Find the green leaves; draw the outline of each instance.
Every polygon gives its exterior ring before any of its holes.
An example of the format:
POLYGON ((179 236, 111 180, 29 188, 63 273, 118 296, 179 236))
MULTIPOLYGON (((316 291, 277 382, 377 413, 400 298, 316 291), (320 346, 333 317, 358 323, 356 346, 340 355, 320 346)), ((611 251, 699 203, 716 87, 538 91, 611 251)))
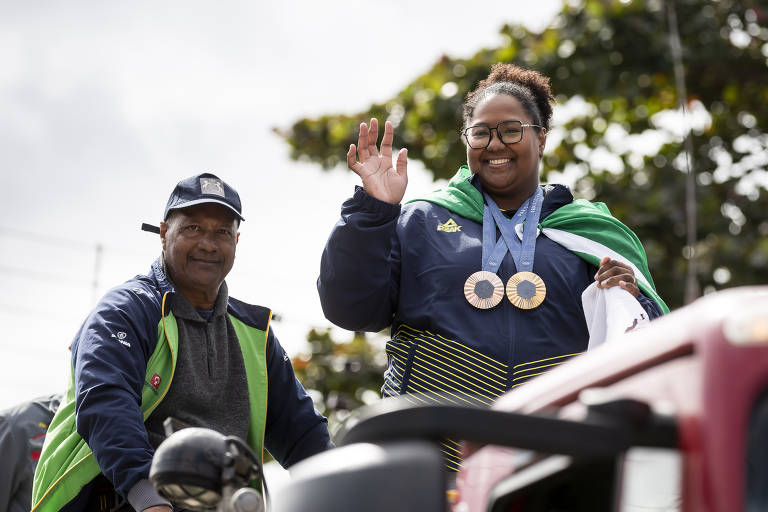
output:
POLYGON ((386 355, 384 351, 384 339, 380 336, 371 336, 364 333, 355 333, 352 339, 346 342, 332 339, 331 330, 327 329, 312 329, 308 334, 309 352, 302 353, 291 360, 297 377, 312 397, 316 408, 329 419, 329 430, 333 436, 342 427, 352 411, 363 405, 379 400, 383 374, 386 367, 386 355))
MULTIPOLYGON (((466 159, 465 148, 458 135, 462 126, 461 106, 466 93, 487 75, 493 63, 502 60, 535 69, 550 77, 559 101, 542 168, 542 180, 572 181, 576 195, 605 202, 617 217, 634 229, 646 247, 649 263, 661 295, 673 307, 681 305, 686 264, 685 231, 685 170, 682 142, 682 118, 668 115, 676 109, 675 79, 670 51, 667 13, 661 0, 569 0, 550 27, 538 35, 522 27, 506 25, 500 29, 505 44, 498 48, 480 50, 469 59, 442 58, 384 105, 373 105, 365 112, 300 120, 281 134, 291 147, 292 158, 313 161, 328 169, 344 163, 346 148, 355 141, 358 123, 374 117, 391 120, 395 126, 395 146, 409 148, 409 158, 421 160, 436 178, 449 178, 466 159)), ((768 139, 768 9, 753 0, 675 0, 675 5, 685 67, 689 120, 703 118, 694 129, 694 170, 697 176, 697 238, 698 278, 703 290, 768 281, 768 205, 766 200, 768 139)))

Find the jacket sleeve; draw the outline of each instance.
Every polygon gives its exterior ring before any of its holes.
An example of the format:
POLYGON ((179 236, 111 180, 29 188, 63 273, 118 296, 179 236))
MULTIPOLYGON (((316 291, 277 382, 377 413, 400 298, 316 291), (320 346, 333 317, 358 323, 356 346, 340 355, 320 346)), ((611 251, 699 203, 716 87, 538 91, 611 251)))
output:
POLYGON ((138 296, 129 290, 117 288, 109 292, 89 316, 73 342, 72 351, 75 385, 77 432, 89 445, 102 472, 112 483, 117 492, 124 497, 137 481, 148 477, 154 450, 149 443, 140 406, 147 361, 156 344, 157 320, 152 327, 151 317, 138 296))
POLYGON ((397 222, 400 214, 400 206, 380 201, 365 193, 361 187, 357 187, 354 196, 342 204, 341 217, 331 232, 321 258, 321 268, 317 284, 321 305, 327 319, 338 326, 348 330, 377 332, 390 325, 397 306, 399 287, 400 251, 396 233, 397 222))
POLYGON ((287 468, 299 461, 333 446, 328 432, 326 419, 315 409, 312 400, 295 376, 291 361, 270 328, 267 339, 268 403, 265 434, 265 447, 269 452, 283 467, 287 468))
POLYGON ((2 459, 0 466, 0 510, 10 512, 29 511, 35 470, 47 429, 61 400, 61 395, 55 394, 28 401, 0 413, 0 452, 2 459))
MULTIPOLYGON (((33 472, 30 472, 30 465, 29 442, 27 433, 17 422, 18 410, 7 410, 0 414, 0 452, 4 460, 0 466, 0 510, 11 510, 12 503, 18 499, 17 493, 24 480, 32 478, 33 472)), ((29 500, 27 500, 27 508, 29 505, 29 500)))
POLYGON ((637 299, 640 304, 649 316, 649 321, 664 315, 658 304, 652 299, 646 296, 641 292, 637 295, 637 299))

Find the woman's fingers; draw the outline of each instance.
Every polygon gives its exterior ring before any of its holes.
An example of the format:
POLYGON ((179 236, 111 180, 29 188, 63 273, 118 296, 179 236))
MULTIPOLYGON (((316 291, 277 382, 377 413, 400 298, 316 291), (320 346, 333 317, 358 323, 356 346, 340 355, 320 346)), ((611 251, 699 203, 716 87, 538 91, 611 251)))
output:
POLYGON ((598 288, 611 288, 617 286, 627 291, 636 298, 639 293, 639 289, 636 280, 633 276, 626 274, 618 276, 613 276, 600 281, 598 281, 598 288))
POLYGON ((358 138, 358 145, 350 144, 347 154, 347 161, 348 167, 363 179, 363 186, 367 192, 377 198, 388 202, 397 203, 402 199, 407 183, 407 149, 403 148, 397 154, 396 161, 393 162, 392 146, 394 138, 394 127, 389 121, 385 123, 380 150, 376 145, 378 141, 378 122, 376 118, 372 118, 370 124, 360 123, 358 138))
POLYGON ((623 289, 627 291, 634 296, 637 297, 639 293, 639 289, 636 282, 634 283, 629 283, 623 280, 619 282, 618 286, 623 289))
POLYGON ((369 156, 376 156, 380 153, 377 147, 378 131, 378 120, 375 118, 371 118, 370 123, 370 127, 368 131, 368 137, 367 141, 368 145, 368 152, 369 156))
MULTIPOLYGON (((407 148, 402 148, 398 153, 396 163, 396 169, 398 174, 407 179, 407 148)), ((390 155, 391 153, 391 147, 390 149, 390 155)))
POLYGON ((616 260, 612 260, 608 257, 604 257, 601 262, 595 277, 596 280, 601 281, 611 276, 626 272, 631 272, 631 269, 623 263, 616 260))
POLYGON ((347 156, 347 162, 349 169, 353 171, 359 175, 359 164, 356 159, 356 148, 355 144, 351 144, 348 151, 347 156))
POLYGON ((361 123, 359 128, 358 141, 357 145, 360 161, 364 163, 368 159, 369 155, 368 148, 368 142, 369 132, 368 127, 365 123, 361 123))
MULTIPOLYGON (((379 156, 379 150, 377 146, 378 138, 378 120, 372 117, 369 124, 361 123, 359 128, 357 150, 361 163, 365 163, 369 158, 379 156)), ((385 143, 382 139, 382 155, 385 148, 385 143)), ((391 136, 389 145, 390 147, 389 154, 391 158, 391 136)), ((386 124, 385 126, 385 139, 386 137, 386 124)))
POLYGON ((612 286, 617 286, 621 280, 629 284, 636 284, 636 277, 629 271, 614 269, 612 270, 601 275, 598 280, 599 284, 603 287, 612 286))
POLYGON ((377 118, 372 118, 369 124, 360 123, 357 144, 350 144, 347 154, 347 163, 349 168, 361 177, 364 190, 370 195, 382 201, 397 204, 402 200, 407 184, 407 150, 404 148, 399 151, 395 162, 393 162, 392 146, 394 138, 394 128, 390 122, 385 122, 384 130, 380 150, 377 146, 378 138, 378 122, 377 118))
POLYGON ((382 156, 391 159, 392 155, 393 134, 394 130, 391 122, 387 121, 385 123, 384 134, 382 139, 380 152, 382 156))
POLYGON ((639 289, 637 285, 637 280, 631 267, 625 263, 605 257, 601 261, 600 266, 595 276, 599 288, 608 288, 618 286, 627 291, 635 297, 639 295, 639 289))
POLYGON ((627 272, 623 270, 611 269, 611 270, 598 275, 597 279, 599 287, 606 287, 617 286, 620 281, 625 281, 629 283, 635 283, 634 275, 630 272, 627 272))

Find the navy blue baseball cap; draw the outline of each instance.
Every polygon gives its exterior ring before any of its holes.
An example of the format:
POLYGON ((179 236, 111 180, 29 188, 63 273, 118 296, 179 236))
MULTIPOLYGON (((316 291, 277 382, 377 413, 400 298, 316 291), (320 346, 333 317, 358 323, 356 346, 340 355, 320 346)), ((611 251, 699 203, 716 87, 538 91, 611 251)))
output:
MULTIPOLYGON (((171 211, 205 203, 218 203, 230 209, 240 221, 244 221, 242 214, 241 202, 238 193, 226 183, 211 173, 202 173, 179 182, 175 187, 168 200, 162 219, 166 222, 171 211)), ((161 229, 153 224, 142 223, 141 230, 159 234, 161 229)))
POLYGON ((232 187, 216 176, 210 173, 203 173, 183 180, 178 183, 169 197, 164 213, 163 220, 166 221, 171 211, 206 203, 217 203, 229 208, 241 222, 245 220, 242 215, 241 201, 239 195, 232 187))

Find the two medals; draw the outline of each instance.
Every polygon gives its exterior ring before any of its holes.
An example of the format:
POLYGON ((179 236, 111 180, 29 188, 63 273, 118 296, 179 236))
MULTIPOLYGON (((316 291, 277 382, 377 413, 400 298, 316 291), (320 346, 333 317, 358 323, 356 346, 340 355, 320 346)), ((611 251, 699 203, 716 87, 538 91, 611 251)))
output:
POLYGON ((526 310, 537 308, 546 298, 546 287, 544 281, 532 271, 538 223, 543 199, 543 190, 538 186, 536 191, 518 210, 512 219, 506 219, 492 199, 486 194, 486 203, 483 217, 482 270, 474 273, 467 278, 464 287, 464 295, 470 304, 479 309, 491 309, 500 303, 505 293, 510 302, 518 308, 526 310), (496 273, 507 251, 511 253, 519 272, 510 277, 505 285, 496 273), (524 219, 522 242, 518 237, 513 226, 521 223, 524 219), (496 242, 496 231, 497 225, 502 237, 496 242))
POLYGON ((499 304, 505 294, 510 302, 518 308, 527 310, 536 308, 543 302, 546 296, 546 286, 541 277, 532 272, 525 271, 519 272, 510 277, 505 286, 499 277, 495 273, 487 271, 478 271, 469 276, 465 282, 464 294, 468 302, 473 306, 479 309, 490 309, 499 304))

